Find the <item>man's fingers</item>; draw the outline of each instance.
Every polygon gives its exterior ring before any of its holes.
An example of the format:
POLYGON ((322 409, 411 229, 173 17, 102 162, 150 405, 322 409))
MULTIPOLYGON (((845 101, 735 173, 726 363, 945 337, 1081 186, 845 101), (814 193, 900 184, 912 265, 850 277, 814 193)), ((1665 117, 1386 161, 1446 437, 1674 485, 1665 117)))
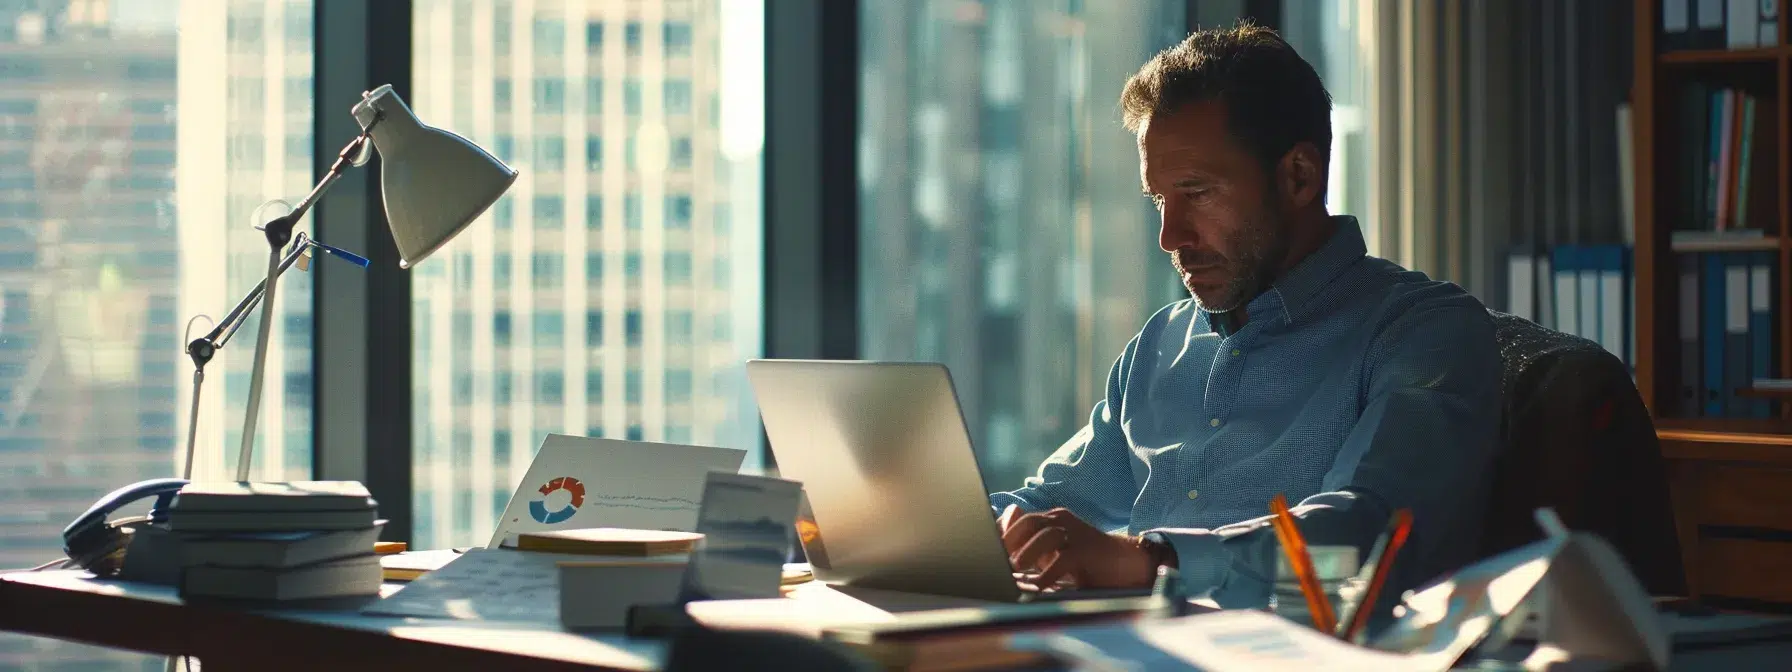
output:
POLYGON ((1042 514, 1037 513, 1021 514, 1010 520, 1003 530, 1002 535, 1002 541, 1005 549, 1011 555, 1016 553, 1043 528, 1049 526, 1051 521, 1042 514))
POLYGON ((1037 565, 1047 554, 1062 550, 1069 538, 1069 531, 1060 527, 1043 527, 1013 555, 1013 564, 1016 570, 1024 571, 1037 565))
POLYGON ((1060 552, 1046 565, 1034 579, 1034 584, 1042 589, 1053 587, 1062 579, 1068 576, 1074 576, 1073 572, 1079 568, 1078 554, 1067 552, 1060 552))

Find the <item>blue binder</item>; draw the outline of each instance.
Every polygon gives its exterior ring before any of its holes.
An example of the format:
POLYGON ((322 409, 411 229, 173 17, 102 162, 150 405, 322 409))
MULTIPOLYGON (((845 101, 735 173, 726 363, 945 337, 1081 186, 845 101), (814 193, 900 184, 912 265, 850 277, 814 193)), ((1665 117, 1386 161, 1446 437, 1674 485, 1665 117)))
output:
POLYGON ((1723 353, 1725 338, 1724 329, 1725 307, 1725 276, 1722 253, 1711 252, 1701 254, 1702 279, 1700 291, 1700 302, 1702 315, 1700 331, 1703 354, 1700 368, 1703 374, 1700 392, 1703 403, 1705 417, 1723 417, 1725 413, 1721 392, 1724 378, 1723 353))

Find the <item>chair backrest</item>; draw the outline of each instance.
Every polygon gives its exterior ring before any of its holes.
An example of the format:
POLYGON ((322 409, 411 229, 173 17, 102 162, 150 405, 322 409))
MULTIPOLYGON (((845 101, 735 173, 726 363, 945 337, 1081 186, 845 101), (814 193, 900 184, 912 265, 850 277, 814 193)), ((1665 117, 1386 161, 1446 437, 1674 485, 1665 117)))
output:
POLYGON ((1496 463, 1492 497, 1484 523, 1482 557, 1540 539, 1541 534, 1532 516, 1536 507, 1553 507, 1570 528, 1596 533, 1617 547, 1645 587, 1654 595, 1686 595, 1686 582, 1664 462, 1652 422, 1626 364, 1592 341, 1545 328, 1525 319, 1491 310, 1502 361, 1502 451, 1496 463))

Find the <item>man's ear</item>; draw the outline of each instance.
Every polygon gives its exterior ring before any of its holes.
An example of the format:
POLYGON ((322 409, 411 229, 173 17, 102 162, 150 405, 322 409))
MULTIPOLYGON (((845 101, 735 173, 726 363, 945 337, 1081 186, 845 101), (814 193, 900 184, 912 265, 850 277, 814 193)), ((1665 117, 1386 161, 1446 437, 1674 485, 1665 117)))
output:
POLYGON ((1285 207, 1291 210, 1300 210, 1322 197, 1327 176, 1325 164, 1317 148, 1310 142, 1303 141, 1298 143, 1283 156, 1277 167, 1277 186, 1285 207))

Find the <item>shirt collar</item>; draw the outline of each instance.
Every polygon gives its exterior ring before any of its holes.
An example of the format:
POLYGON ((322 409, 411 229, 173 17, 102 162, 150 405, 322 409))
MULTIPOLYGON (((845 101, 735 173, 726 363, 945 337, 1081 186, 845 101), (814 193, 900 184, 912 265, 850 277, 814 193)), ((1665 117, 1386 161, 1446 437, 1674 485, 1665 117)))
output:
MULTIPOLYGON (((1353 216, 1342 215, 1330 217, 1335 231, 1321 247, 1309 255, 1282 277, 1275 281, 1270 289, 1246 303, 1246 315, 1263 316, 1280 310, 1289 322, 1312 309, 1318 294, 1345 270, 1367 254, 1366 244, 1357 220, 1353 216)), ((1238 330, 1236 315, 1232 313, 1213 313, 1204 311, 1212 330, 1224 339, 1238 330)))

